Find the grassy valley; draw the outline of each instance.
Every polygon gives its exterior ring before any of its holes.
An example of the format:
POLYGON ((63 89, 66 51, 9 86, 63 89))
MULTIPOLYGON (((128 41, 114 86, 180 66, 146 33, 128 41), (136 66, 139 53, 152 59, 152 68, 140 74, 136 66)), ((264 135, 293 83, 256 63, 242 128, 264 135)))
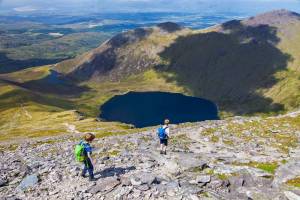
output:
POLYGON ((47 64, 54 64, 63 60, 75 57, 75 56, 97 47, 100 44, 111 37, 112 33, 108 32, 95 31, 78 27, 66 27, 68 24, 61 25, 53 24, 45 19, 42 23, 33 19, 21 18, 17 20, 12 17, 1 17, 0 20, 0 73, 7 73, 17 71, 28 67, 39 66, 47 64))
POLYGON ((106 82, 101 84, 97 84, 92 82, 82 83, 87 90, 79 94, 72 94, 64 95, 55 93, 50 89, 46 92, 48 86, 44 88, 43 81, 39 82, 50 74, 51 66, 35 67, 12 73, 0 75, 0 112, 2 116, 0 120, 1 140, 9 140, 13 135, 16 140, 24 138, 28 138, 64 134, 68 132, 73 134, 77 132, 94 131, 98 136, 110 134, 121 134, 125 133, 136 132, 137 130, 131 129, 129 125, 111 122, 100 122, 95 119, 100 113, 99 107, 113 96, 131 91, 143 91, 148 90, 159 91, 174 91, 183 92, 183 88, 167 83, 162 76, 153 70, 151 70, 139 75, 129 77, 121 82, 106 82), (33 81, 40 86, 27 85, 33 81), (69 130, 70 126, 76 128, 73 130, 69 130))

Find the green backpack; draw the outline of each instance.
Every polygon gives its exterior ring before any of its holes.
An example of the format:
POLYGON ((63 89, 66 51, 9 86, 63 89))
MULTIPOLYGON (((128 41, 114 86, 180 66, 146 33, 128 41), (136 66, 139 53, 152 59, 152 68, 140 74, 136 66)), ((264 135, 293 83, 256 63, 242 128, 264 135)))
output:
POLYGON ((75 147, 75 156, 77 161, 82 162, 85 160, 84 150, 84 146, 81 142, 79 145, 78 143, 75 147))

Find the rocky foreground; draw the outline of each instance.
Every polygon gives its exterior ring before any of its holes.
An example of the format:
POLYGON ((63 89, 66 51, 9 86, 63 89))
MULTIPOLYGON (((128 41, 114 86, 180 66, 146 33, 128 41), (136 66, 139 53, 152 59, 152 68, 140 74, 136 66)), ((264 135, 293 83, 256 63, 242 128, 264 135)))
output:
POLYGON ((171 131, 172 135, 168 155, 160 155, 158 149, 159 147, 155 129, 135 134, 98 138, 93 144, 95 148, 93 156, 96 162, 95 170, 97 181, 91 182, 79 176, 81 167, 75 160, 73 154, 74 145, 79 141, 78 136, 70 135, 27 142, 16 145, 4 146, 0 153, 0 199, 10 200, 15 199, 102 199, 130 200, 153 199, 188 199, 192 200, 203 199, 264 199, 293 200, 300 199, 300 148, 298 141, 300 134, 300 111, 283 116, 264 118, 248 118, 236 117, 231 119, 216 121, 208 121, 191 124, 173 125, 171 131))

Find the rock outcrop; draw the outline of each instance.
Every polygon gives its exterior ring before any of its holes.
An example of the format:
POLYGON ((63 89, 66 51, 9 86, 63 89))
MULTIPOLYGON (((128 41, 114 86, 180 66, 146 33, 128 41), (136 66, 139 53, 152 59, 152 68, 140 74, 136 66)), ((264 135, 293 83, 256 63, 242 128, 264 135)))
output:
POLYGON ((300 116, 296 115, 264 118, 258 117, 246 118, 240 117, 224 120, 199 122, 199 123, 175 125, 171 127, 171 136, 169 149, 166 156, 159 154, 159 145, 154 128, 140 133, 96 139, 94 143, 95 175, 97 181, 91 182, 80 176, 81 166, 74 160, 73 148, 79 139, 77 135, 42 139, 34 141, 25 141, 19 144, 17 148, 10 150, 8 145, 1 153, 0 171, 0 198, 5 200, 16 199, 99 199, 137 200, 146 199, 182 199, 186 200, 211 199, 299 199, 300 189, 295 186, 287 183, 299 176, 299 149, 298 140, 300 133, 296 123, 300 116))

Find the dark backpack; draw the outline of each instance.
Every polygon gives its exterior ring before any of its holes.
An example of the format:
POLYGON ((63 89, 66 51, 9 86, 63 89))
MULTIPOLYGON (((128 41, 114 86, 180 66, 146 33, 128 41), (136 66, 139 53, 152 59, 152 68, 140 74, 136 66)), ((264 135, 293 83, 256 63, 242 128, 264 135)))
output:
POLYGON ((159 138, 162 139, 166 139, 167 137, 166 131, 165 131, 167 128, 168 127, 164 128, 162 126, 158 128, 157 133, 159 138))

